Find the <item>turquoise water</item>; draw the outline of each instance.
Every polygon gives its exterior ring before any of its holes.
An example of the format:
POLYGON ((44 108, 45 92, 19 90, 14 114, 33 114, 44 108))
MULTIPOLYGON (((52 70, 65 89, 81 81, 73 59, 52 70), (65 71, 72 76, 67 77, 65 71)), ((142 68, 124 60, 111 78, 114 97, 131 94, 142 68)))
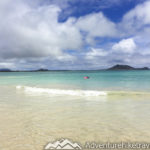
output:
POLYGON ((150 89, 150 71, 58 71, 52 72, 1 72, 0 75, 0 85, 17 85, 36 86, 40 87, 47 86, 53 88, 70 89, 74 89, 93 90, 114 90, 112 91, 121 90, 126 91, 130 90, 131 91, 149 91, 150 89), (91 78, 86 80, 82 78, 85 76, 89 76, 91 78))

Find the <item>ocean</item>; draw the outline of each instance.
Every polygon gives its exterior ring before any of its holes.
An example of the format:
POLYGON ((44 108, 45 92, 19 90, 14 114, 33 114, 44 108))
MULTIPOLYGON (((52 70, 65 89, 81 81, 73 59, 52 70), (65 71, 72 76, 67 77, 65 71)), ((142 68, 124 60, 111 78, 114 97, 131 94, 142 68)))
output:
POLYGON ((105 142, 150 142, 150 71, 146 70, 139 70, 134 71, 60 71, 38 72, 0 72, 0 121, 1 119, 0 128, 0 149, 9 150, 42 150, 47 143, 59 139, 69 139, 78 142, 83 146, 86 141, 105 142), (84 76, 89 76, 89 79, 84 79, 84 76))

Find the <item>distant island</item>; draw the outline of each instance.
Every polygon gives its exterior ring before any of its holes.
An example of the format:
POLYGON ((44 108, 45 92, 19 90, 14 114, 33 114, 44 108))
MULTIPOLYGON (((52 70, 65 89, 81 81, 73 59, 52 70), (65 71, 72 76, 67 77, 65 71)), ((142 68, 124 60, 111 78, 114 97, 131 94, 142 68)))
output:
POLYGON ((1 70, 0 68, 0 72, 11 72, 12 70, 6 68, 2 68, 1 70))
POLYGON ((0 72, 34 72, 47 71, 52 71, 47 69, 42 68, 37 70, 13 70, 5 68, 1 69, 0 68, 0 72))
POLYGON ((50 71, 47 69, 42 68, 40 69, 34 71, 50 71))
MULTIPOLYGON (((13 70, 5 68, 1 69, 0 68, 0 72, 38 72, 53 71, 99 71, 97 70, 50 70, 42 68, 35 70, 23 70, 25 71, 21 70, 13 70)), ((135 68, 131 66, 127 65, 122 65, 116 64, 118 65, 115 65, 107 69, 100 69, 103 70, 107 71, 112 70, 116 71, 123 70, 127 70, 125 71, 130 70, 150 70, 148 67, 139 68, 135 68)))
POLYGON ((108 70, 149 70, 149 68, 147 67, 139 68, 135 68, 128 65, 120 65, 118 64, 112 67, 107 69, 108 70))

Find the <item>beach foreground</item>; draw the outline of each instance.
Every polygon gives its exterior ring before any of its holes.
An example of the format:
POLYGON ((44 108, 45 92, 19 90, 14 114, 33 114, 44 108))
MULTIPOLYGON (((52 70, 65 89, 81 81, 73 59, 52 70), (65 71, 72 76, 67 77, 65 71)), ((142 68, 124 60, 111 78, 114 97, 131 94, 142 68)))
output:
MULTIPOLYGON (((45 77, 40 84, 32 82, 38 86, 29 84, 32 75, 29 73, 17 75, 18 81, 16 78, 16 74, 1 75, 1 81, 5 79, 6 83, 3 83, 0 87, 0 121, 1 119, 0 128, 0 149, 9 150, 42 150, 46 144, 52 141, 63 138, 64 139, 69 139, 81 143, 82 146, 86 141, 105 142, 150 142, 150 110, 149 112, 150 104, 150 96, 147 86, 143 79, 143 88, 145 85, 145 91, 136 90, 134 92, 130 90, 126 91, 120 90, 115 91, 114 89, 108 91, 104 88, 103 92, 100 90, 91 89, 85 86, 86 89, 79 87, 81 89, 75 89, 76 85, 72 84, 71 94, 67 94, 63 91, 67 91, 68 86, 64 85, 64 90, 60 84, 58 92, 58 83, 54 86, 55 90, 50 89, 49 84, 41 84, 46 78, 47 74, 41 73, 40 76, 45 77), (86 91, 88 90, 97 92, 89 95, 86 91)), ((127 74, 131 77, 134 76, 132 72, 127 74)), ((119 82, 123 83, 123 79, 121 76, 119 82)), ((108 81, 101 80, 99 77, 99 82, 102 81, 106 83, 108 81)), ((102 77, 102 72, 97 74, 102 77)), ((147 77, 150 73, 146 73, 147 77)), ((134 86, 132 81, 132 83, 132 89, 134 86)), ((37 77, 35 74, 33 78, 37 77)), ((92 82, 91 80, 86 82, 92 82)), ((92 76, 91 72, 90 76, 92 76)))

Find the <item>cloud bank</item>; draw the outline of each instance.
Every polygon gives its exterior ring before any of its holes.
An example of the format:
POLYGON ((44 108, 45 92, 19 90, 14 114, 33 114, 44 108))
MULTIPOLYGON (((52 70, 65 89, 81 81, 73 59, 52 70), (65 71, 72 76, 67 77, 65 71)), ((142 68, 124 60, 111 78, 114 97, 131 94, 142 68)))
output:
MULTIPOLYGON (((4 0, 0 2, 0 66, 1 68, 26 69, 43 68, 41 67, 52 69, 95 69, 113 65, 117 63, 128 64, 136 66, 150 66, 150 48, 149 50, 150 42, 150 0, 140 4, 125 14, 120 22, 116 23, 107 18, 103 12, 96 12, 78 17, 78 18, 70 16, 65 22, 59 22, 59 17, 62 12, 64 7, 67 8, 69 0, 65 0, 63 4, 57 1, 48 1, 42 5, 41 1, 37 1, 34 3, 30 1, 18 0, 4 0)), ((116 1, 118 4, 119 0, 116 1)))

